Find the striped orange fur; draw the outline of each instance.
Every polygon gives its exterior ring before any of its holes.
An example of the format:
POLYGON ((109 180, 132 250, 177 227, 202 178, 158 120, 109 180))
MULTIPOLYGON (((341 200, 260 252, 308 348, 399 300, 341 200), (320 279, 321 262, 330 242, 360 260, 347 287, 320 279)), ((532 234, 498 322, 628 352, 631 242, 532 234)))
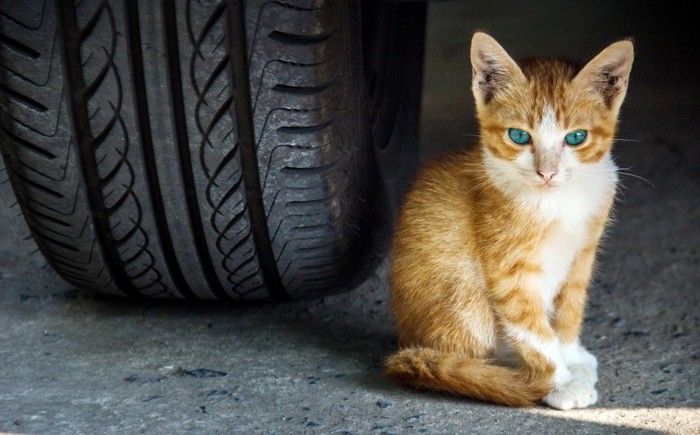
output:
POLYGON ((619 111, 626 92, 634 51, 630 40, 613 43, 582 68, 563 60, 536 58, 516 63, 492 37, 476 32, 471 45, 472 85, 481 133, 480 146, 439 158, 422 170, 407 197, 397 226, 391 271, 391 305, 397 325, 400 349, 385 363, 388 375, 401 383, 513 406, 526 406, 541 401, 560 409, 588 406, 596 401, 596 359, 578 343, 584 307, 597 247, 607 221, 618 179, 610 154, 619 111), (519 145, 509 138, 509 129, 520 129, 532 136, 529 143, 519 145), (580 130, 587 132, 584 142, 570 146, 566 141, 567 134, 580 130))

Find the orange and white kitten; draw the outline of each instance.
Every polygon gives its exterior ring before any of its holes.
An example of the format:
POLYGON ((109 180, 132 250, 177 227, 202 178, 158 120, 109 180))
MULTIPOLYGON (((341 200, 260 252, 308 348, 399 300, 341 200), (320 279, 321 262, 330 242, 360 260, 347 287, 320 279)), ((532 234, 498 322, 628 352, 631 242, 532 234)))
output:
POLYGON ((625 96, 634 55, 631 41, 614 42, 582 68, 560 59, 531 59, 516 63, 490 35, 476 32, 471 42, 472 86, 480 129, 480 145, 473 150, 444 156, 423 169, 407 197, 397 227, 394 244, 390 300, 399 333, 399 351, 387 359, 387 373, 397 381, 420 388, 444 391, 501 404, 525 407, 541 400, 556 409, 584 408, 596 402, 597 360, 578 341, 586 297, 597 248, 612 205, 618 177, 610 154, 620 106, 625 96))

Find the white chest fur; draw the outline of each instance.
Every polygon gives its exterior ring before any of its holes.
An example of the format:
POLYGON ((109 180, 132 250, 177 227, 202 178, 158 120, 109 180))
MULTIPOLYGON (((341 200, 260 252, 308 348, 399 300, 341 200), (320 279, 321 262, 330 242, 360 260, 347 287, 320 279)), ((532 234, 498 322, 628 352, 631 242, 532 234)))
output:
POLYGON ((553 309, 553 301, 570 271, 574 259, 583 246, 586 239, 585 222, 557 222, 542 247, 540 261, 542 271, 539 289, 546 308, 551 313, 553 309))
POLYGON ((617 179, 614 165, 610 159, 604 159, 595 169, 591 168, 591 172, 597 173, 595 177, 585 176, 575 177, 559 189, 531 198, 535 211, 543 221, 552 222, 552 230, 543 242, 539 259, 542 270, 540 290, 545 305, 551 313, 554 299, 570 271, 573 261, 590 237, 590 221, 601 212, 613 193, 617 179))
POLYGON ((543 189, 532 181, 530 174, 533 170, 513 170, 517 163, 531 168, 531 153, 524 151, 520 159, 514 162, 497 159, 486 150, 484 154, 487 171, 500 190, 543 225, 553 225, 553 229, 543 243, 539 252, 539 259, 542 272, 538 287, 546 307, 551 310, 553 301, 570 270, 572 263, 586 241, 590 230, 588 225, 592 218, 602 211, 614 193, 617 181, 616 167, 609 154, 596 163, 584 165, 574 161, 569 162, 567 180, 552 189, 543 189))

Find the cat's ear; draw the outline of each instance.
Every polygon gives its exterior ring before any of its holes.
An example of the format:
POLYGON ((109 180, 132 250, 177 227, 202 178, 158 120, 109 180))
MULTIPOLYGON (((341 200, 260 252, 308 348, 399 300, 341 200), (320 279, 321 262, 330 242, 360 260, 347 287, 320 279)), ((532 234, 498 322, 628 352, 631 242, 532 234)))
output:
POLYGON ((495 39, 483 32, 478 32, 473 35, 470 55, 472 67, 472 90, 477 102, 487 104, 499 93, 506 92, 518 83, 526 81, 524 74, 518 65, 498 43, 495 39))
POLYGON ((602 100, 607 108, 616 112, 618 111, 624 99, 627 89, 634 56, 634 50, 633 43, 627 39, 612 44, 606 48, 587 64, 576 76, 573 81, 574 86, 578 86, 585 92, 592 93, 602 100))

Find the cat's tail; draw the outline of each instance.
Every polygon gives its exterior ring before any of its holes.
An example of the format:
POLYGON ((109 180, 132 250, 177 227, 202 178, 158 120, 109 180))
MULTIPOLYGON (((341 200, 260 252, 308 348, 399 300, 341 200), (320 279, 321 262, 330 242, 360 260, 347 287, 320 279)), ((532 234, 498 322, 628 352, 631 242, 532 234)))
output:
POLYGON ((532 406, 552 390, 553 384, 554 367, 543 358, 538 361, 532 361, 530 367, 512 368, 490 364, 488 360, 467 357, 458 353, 447 353, 424 347, 404 348, 389 358, 386 363, 387 374, 397 382, 418 388, 442 391, 509 406, 532 406))

